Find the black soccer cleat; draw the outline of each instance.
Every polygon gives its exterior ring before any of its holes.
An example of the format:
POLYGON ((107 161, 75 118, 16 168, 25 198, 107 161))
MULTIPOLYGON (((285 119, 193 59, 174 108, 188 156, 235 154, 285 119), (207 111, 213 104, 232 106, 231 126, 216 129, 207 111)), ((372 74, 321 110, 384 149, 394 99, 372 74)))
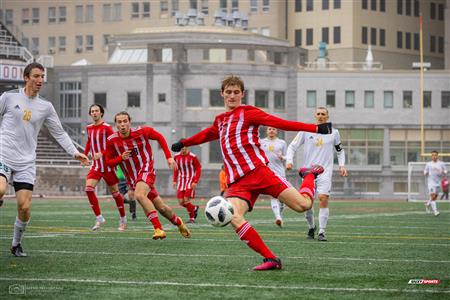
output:
POLYGON ((199 207, 199 206, 195 206, 194 213, 194 219, 195 221, 198 215, 199 207))
POLYGON ((307 239, 314 239, 315 235, 315 232, 317 227, 315 225, 314 227, 309 229, 307 233, 307 239))
POLYGON ((27 257, 27 254, 23 252, 23 250, 20 243, 16 246, 12 246, 11 249, 10 248, 12 254, 17 257, 27 257))
POLYGON ((324 172, 324 168, 322 166, 318 165, 312 165, 312 166, 308 168, 304 167, 299 169, 299 176, 303 178, 307 175, 309 174, 313 174, 315 178, 318 178, 316 177, 324 172))
POLYGON ((327 239, 325 233, 319 233, 318 236, 318 241, 327 241, 327 239))
POLYGON ((136 221, 137 219, 136 213, 134 211, 131 215, 132 217, 132 221, 136 221))

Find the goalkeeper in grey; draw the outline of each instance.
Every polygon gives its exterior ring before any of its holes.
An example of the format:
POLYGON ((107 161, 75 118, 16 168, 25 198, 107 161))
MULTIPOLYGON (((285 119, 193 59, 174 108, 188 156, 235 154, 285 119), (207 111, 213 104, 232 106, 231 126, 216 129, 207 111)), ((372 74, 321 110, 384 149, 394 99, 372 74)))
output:
POLYGON ((6 192, 8 183, 14 187, 17 203, 18 214, 15 222, 11 252, 14 256, 21 257, 28 256, 24 252, 21 245, 23 235, 31 215, 31 201, 36 175, 36 168, 35 163, 36 157, 37 137, 42 125, 46 126, 51 134, 67 153, 79 161, 83 165, 90 165, 87 157, 76 149, 68 135, 63 128, 53 105, 38 94, 43 85, 45 69, 41 64, 35 62, 25 66, 24 73, 25 87, 15 90, 8 91, 0 95, 0 200, 6 192))

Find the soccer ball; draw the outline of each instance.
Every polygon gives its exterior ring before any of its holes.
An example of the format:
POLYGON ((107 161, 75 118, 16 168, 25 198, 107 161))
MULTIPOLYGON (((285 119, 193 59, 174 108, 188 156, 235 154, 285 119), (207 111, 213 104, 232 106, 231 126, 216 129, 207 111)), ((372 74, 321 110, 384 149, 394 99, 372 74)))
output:
POLYGON ((215 196, 210 199, 206 204, 205 213, 206 219, 208 223, 216 227, 223 227, 227 225, 231 222, 234 211, 233 206, 226 199, 221 196, 215 196))

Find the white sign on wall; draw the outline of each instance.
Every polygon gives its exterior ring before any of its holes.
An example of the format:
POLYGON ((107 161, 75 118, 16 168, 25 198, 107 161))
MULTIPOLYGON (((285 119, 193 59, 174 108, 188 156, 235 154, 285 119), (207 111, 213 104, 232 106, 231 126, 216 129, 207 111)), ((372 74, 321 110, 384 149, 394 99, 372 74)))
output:
POLYGON ((23 73, 25 66, 23 65, 10 65, 0 64, 0 80, 13 81, 23 81, 23 73))

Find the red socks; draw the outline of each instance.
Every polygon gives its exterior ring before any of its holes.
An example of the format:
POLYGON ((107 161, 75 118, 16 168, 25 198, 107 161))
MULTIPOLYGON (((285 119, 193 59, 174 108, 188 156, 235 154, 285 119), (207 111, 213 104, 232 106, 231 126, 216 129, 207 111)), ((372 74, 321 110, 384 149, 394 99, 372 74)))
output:
POLYGON ((147 217, 152 224, 155 230, 156 229, 162 229, 162 226, 160 222, 156 211, 154 210, 147 214, 147 217))
POLYGON ((174 213, 171 219, 170 220, 172 224, 177 226, 181 225, 182 222, 180 218, 174 213))
POLYGON ((91 186, 86 186, 85 191, 86 193, 92 209, 95 215, 97 216, 101 215, 98 199, 95 194, 95 188, 91 186))
POLYGON ((194 212, 195 210, 195 206, 191 203, 190 202, 188 203, 181 206, 183 206, 187 209, 190 218, 194 218, 195 214, 194 212))
POLYGON ((315 189, 315 184, 314 182, 315 178, 313 174, 309 174, 305 176, 299 190, 300 194, 304 194, 308 195, 311 199, 314 199, 315 189))
POLYGON ((113 192, 112 195, 116 203, 116 205, 119 211, 120 217, 125 217, 124 199, 122 195, 118 192, 113 192))
POLYGON ((239 236, 240 240, 244 241, 250 248, 257 252, 265 258, 271 258, 273 259, 277 257, 270 251, 254 228, 247 222, 242 225, 236 229, 236 232, 239 236))

